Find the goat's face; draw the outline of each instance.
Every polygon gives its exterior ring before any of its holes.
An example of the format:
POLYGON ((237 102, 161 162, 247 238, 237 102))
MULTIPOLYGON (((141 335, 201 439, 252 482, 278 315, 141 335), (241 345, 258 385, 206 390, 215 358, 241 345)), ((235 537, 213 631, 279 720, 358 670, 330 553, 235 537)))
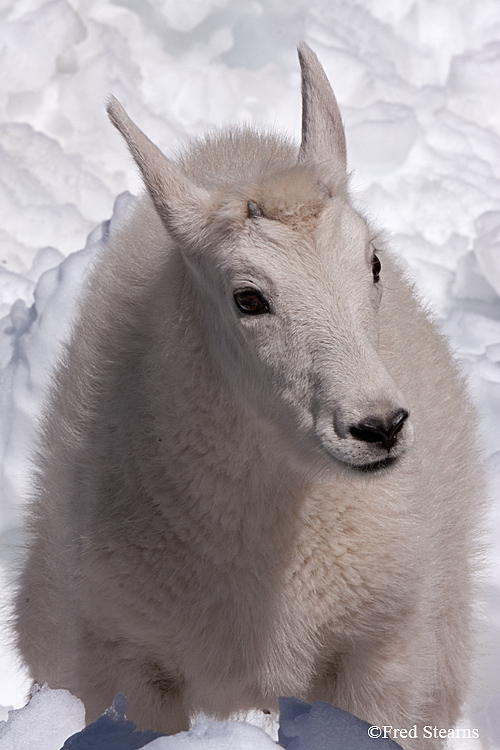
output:
MULTIPOLYGON (((412 429, 405 400, 380 357, 378 346, 379 307, 383 289, 384 248, 344 196, 321 195, 311 216, 300 219, 303 204, 297 207, 278 201, 287 220, 268 218, 270 201, 249 201, 243 229, 212 242, 206 237, 209 248, 188 264, 210 353, 250 420, 272 421, 298 450, 313 455, 319 450, 349 466, 368 469, 387 465, 406 451, 412 442, 412 429)), ((318 195, 326 187, 317 184, 318 195)))

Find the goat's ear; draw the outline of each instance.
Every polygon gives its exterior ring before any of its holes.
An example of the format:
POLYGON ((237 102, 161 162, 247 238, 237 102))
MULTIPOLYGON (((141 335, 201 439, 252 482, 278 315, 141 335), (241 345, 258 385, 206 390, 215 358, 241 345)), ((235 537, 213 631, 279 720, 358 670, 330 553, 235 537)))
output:
POLYGON ((169 231, 180 238, 189 240, 207 224, 211 201, 209 193, 196 185, 184 175, 180 169, 163 154, 135 124, 130 118, 116 98, 110 97, 107 107, 107 111, 111 121, 123 136, 133 157, 139 168, 157 211, 169 231))
POLYGON ((316 55, 307 44, 303 43, 298 48, 298 52, 302 75, 302 140, 299 155, 299 162, 331 163, 337 173, 346 173, 347 165, 345 136, 343 124, 335 96, 327 77, 316 55))

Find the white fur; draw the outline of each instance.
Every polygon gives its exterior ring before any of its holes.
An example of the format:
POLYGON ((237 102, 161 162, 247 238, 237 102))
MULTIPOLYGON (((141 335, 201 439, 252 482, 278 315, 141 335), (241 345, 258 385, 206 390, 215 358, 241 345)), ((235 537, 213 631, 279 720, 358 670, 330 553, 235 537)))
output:
MULTIPOLYGON (((174 732, 188 728, 190 714, 202 710, 219 717, 250 708, 276 709, 279 694, 330 701, 371 722, 403 728, 427 725, 449 728, 457 721, 465 693, 472 645, 471 616, 478 520, 482 499, 482 481, 475 441, 475 418, 447 348, 381 241, 350 202, 347 186, 344 132, 334 96, 315 54, 305 44, 299 49, 303 75, 303 138, 300 152, 282 137, 233 129, 194 144, 176 163, 169 160, 134 126, 116 100, 109 104, 110 117, 126 139, 149 189, 128 225, 99 258, 82 303, 80 317, 56 375, 42 433, 28 558, 20 579, 16 616, 19 647, 35 681, 70 690, 84 700, 91 721, 123 690, 129 698, 129 715, 139 726, 174 732), (351 435, 351 427, 373 419, 385 420, 405 408, 410 414, 390 449, 351 435), (259 289, 270 304, 270 313, 247 315, 236 309, 233 292, 248 287, 259 289), (374 250, 383 263, 380 283, 371 274, 374 250)), ((440 747, 440 740, 403 740, 405 747, 440 747)))

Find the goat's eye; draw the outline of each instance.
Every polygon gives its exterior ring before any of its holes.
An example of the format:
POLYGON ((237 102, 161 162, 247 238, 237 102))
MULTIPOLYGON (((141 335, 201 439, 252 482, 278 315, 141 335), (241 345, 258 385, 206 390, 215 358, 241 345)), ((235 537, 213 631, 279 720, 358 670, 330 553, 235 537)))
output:
POLYGON ((372 271, 374 282, 376 283, 379 281, 380 277, 381 267, 381 263, 377 255, 373 253, 372 260, 372 271))
POLYGON ((243 288, 234 292, 234 296, 235 304, 242 313, 249 315, 257 315, 271 312, 268 302, 259 291, 253 288, 243 288))

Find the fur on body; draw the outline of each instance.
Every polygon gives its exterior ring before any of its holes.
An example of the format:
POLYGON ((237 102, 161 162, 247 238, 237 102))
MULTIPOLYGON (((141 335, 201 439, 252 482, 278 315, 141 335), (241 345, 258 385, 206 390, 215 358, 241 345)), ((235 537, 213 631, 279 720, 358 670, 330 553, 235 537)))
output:
POLYGON ((314 52, 302 44, 303 135, 300 150, 281 137, 236 128, 196 142, 175 163, 165 157, 131 121, 115 99, 109 105, 110 118, 123 135, 143 175, 148 190, 126 226, 102 252, 91 275, 71 339, 59 364, 41 435, 28 557, 19 580, 16 615, 18 645, 35 681, 69 689, 86 703, 88 721, 95 719, 121 690, 128 696, 128 716, 140 726, 174 733, 188 728, 191 714, 200 710, 221 718, 252 708, 276 710, 279 694, 329 701, 375 724, 406 728, 418 724, 420 740, 401 740, 405 748, 440 747, 440 740, 422 740, 423 725, 450 728, 457 721, 465 695, 472 644, 472 604, 478 510, 482 502, 482 481, 475 441, 475 418, 448 349, 377 233, 353 207, 348 192, 344 131, 333 92, 314 52))

